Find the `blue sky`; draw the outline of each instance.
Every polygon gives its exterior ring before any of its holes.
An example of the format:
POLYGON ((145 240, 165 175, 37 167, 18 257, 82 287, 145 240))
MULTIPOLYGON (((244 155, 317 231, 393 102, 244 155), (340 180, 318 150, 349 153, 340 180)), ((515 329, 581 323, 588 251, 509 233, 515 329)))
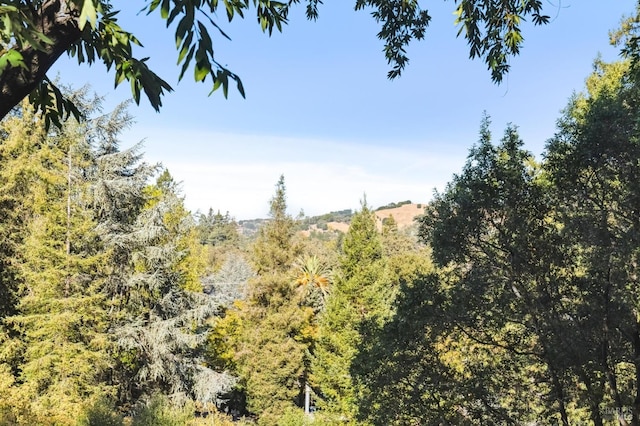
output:
MULTIPOLYGON (((615 61, 619 50, 608 45, 608 31, 617 27, 623 15, 633 13, 636 0, 544 0, 545 12, 553 18, 550 26, 526 27, 521 55, 511 60, 511 71, 500 86, 492 83, 482 61, 470 61, 465 40, 456 38, 452 1, 434 0, 425 3, 433 18, 424 41, 413 43, 409 49, 410 62, 402 77, 390 82, 376 24, 366 11, 353 12, 355 1, 331 0, 322 5, 317 23, 305 20, 303 6, 295 11, 283 33, 268 37, 251 18, 224 27, 233 40, 214 39, 217 58, 241 76, 248 96, 245 100, 235 91, 225 100, 220 91, 209 97, 210 85, 192 82, 189 75, 179 84, 172 29, 167 30, 158 16, 137 15, 132 2, 125 2, 120 24, 137 35, 145 46, 137 55, 151 57, 149 65, 176 89, 164 98, 162 111, 157 113, 144 101, 130 109, 137 123, 121 137, 125 147, 144 139, 147 162, 162 162, 182 185, 186 204, 192 211, 213 209, 229 212, 238 219, 265 217, 280 173, 285 175, 290 213, 312 215, 359 206, 363 193, 374 207, 394 201, 426 202, 463 166, 469 149, 476 141, 483 110, 492 117, 494 138, 497 142, 508 122, 518 126, 526 147, 539 157, 547 139, 553 135, 555 123, 572 92, 581 90, 596 55, 615 61)), ((127 83, 113 90, 113 76, 100 64, 78 67, 72 59, 63 58, 49 75, 59 73, 63 82, 79 86, 89 82, 97 93, 106 96, 106 108, 131 97, 127 83)))

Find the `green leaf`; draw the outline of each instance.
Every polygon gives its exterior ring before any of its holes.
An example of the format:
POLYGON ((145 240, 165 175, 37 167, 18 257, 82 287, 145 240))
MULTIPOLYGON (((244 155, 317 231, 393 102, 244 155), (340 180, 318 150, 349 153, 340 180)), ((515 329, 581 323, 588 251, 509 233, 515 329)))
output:
POLYGON ((237 85, 237 89, 243 98, 246 98, 245 93, 244 87, 240 78, 236 78, 237 85))
POLYGON ((232 21, 234 14, 234 8, 230 1, 228 0, 224 0, 225 5, 227 13, 228 20, 231 21, 232 21))
POLYGON ((209 70, 206 66, 202 66, 202 64, 200 63, 196 63, 196 65, 194 69, 194 77, 195 81, 199 82, 200 81, 204 81, 209 72, 209 70))
POLYGON ((50 45, 54 43, 54 41, 43 33, 39 32, 35 32, 35 36, 41 41, 46 44, 48 44, 50 45))
POLYGON ((152 12, 159 6, 160 2, 160 0, 153 0, 149 6, 148 5, 148 10, 147 14, 151 13, 152 12))
POLYGON ((215 91, 219 88, 222 83, 221 79, 220 78, 216 78, 214 82, 214 84, 211 93, 215 91))
POLYGON ((225 98, 228 98, 228 76, 225 72, 224 74, 223 87, 222 85, 223 90, 223 93, 225 98))
POLYGON ((82 8, 78 22, 79 29, 83 30, 87 22, 89 22, 92 29, 96 29, 97 17, 97 12, 94 5, 93 0, 84 0, 82 8))
POLYGON ((0 5, 0 14, 5 14, 11 12, 16 12, 19 10, 14 6, 4 5, 0 5))
POLYGON ((169 15, 169 10, 170 4, 169 0, 163 0, 162 2, 161 11, 161 15, 162 19, 167 19, 169 15))
POLYGON ((191 20, 185 16, 180 21, 177 27, 175 34, 176 43, 176 47, 179 47, 182 42, 186 33, 191 34, 194 32, 189 30, 193 24, 193 20, 191 20))
POLYGON ((197 21, 200 33, 200 43, 199 47, 204 49, 206 51, 213 55, 213 44, 206 27, 199 21, 197 21))
POLYGON ((182 45, 182 48, 179 53, 178 57, 177 64, 179 64, 183 61, 189 50, 194 33, 190 32, 189 34, 182 45))
POLYGON ((21 53, 13 49, 6 52, 0 56, 0 73, 4 72, 7 67, 21 67, 26 69, 26 65, 24 63, 24 59, 21 53))
POLYGON ((192 46, 189 51, 183 64, 180 74, 178 78, 179 82, 183 77, 194 55, 195 51, 195 46, 192 46))

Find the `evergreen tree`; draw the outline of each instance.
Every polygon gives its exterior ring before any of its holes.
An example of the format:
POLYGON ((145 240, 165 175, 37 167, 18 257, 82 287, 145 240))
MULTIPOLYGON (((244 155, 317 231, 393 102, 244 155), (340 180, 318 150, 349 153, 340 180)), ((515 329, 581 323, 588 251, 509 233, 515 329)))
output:
POLYGON ((173 178, 167 169, 164 169, 156 180, 156 184, 145 188, 149 199, 147 208, 153 207, 164 199, 175 199, 173 207, 164 215, 163 220, 168 232, 166 239, 175 239, 175 251, 183 254, 176 266, 182 281, 180 285, 183 289, 195 292, 203 292, 201 278, 205 273, 205 250, 199 241, 197 228, 192 216, 184 206, 184 199, 181 195, 180 185, 173 178))
MULTIPOLYGON (((462 333, 469 341, 461 340, 455 345, 447 344, 449 356, 467 353, 470 348, 491 355, 488 362, 478 364, 465 359, 465 364, 449 364, 469 373, 457 376, 459 389, 475 389, 463 407, 475 421, 494 421, 520 423, 538 419, 565 424, 592 422, 602 424, 601 406, 607 402, 606 389, 607 366, 622 347, 615 339, 616 331, 606 332, 611 319, 618 317, 619 307, 603 295, 611 294, 597 277, 602 274, 589 263, 609 259, 572 236, 578 223, 582 225, 581 236, 598 233, 598 221, 590 215, 596 211, 592 206, 582 218, 568 214, 582 203, 574 201, 565 202, 557 195, 572 187, 555 184, 564 173, 578 182, 606 182, 580 170, 564 156, 560 167, 549 168, 565 150, 551 151, 551 162, 542 169, 532 161, 531 155, 523 150, 514 128, 508 128, 500 146, 491 145, 487 119, 481 129, 481 142, 472 151, 461 175, 455 177, 443 195, 439 193, 423 219, 422 234, 433 246, 435 260, 442 266, 447 266, 454 279, 449 294, 452 305, 446 314, 451 320, 451 335, 462 333), (542 397, 539 404, 521 404, 525 395, 534 392, 542 397)), ((599 161, 591 153, 579 157, 588 161, 599 161)))
POLYGON ((376 327, 382 320, 387 305, 385 300, 388 294, 384 285, 384 268, 383 251, 373 213, 364 202, 361 210, 352 217, 350 228, 344 239, 338 272, 327 302, 326 308, 320 319, 319 335, 312 366, 312 383, 320 398, 318 405, 329 415, 354 421, 357 413, 357 402, 361 391, 352 378, 352 364, 358 353, 359 347, 371 331, 370 327, 376 327))
MULTIPOLYGON (((0 204, 5 207, 19 206, 0 231, 14 234, 3 255, 20 287, 12 283, 8 290, 20 297, 5 310, 0 339, 2 346, 0 353, 0 419, 11 424, 76 424, 84 412, 95 413, 104 404, 126 410, 155 393, 170 395, 175 400, 194 399, 202 403, 213 402, 235 382, 225 371, 215 372, 204 365, 207 319, 217 312, 218 302, 203 293, 199 275, 204 272, 203 255, 193 220, 184 207, 175 182, 167 172, 160 175, 155 186, 148 183, 158 168, 140 162, 139 145, 121 152, 118 148, 118 133, 131 122, 124 105, 112 112, 80 123, 68 121, 60 128, 45 133, 41 117, 26 107, 19 114, 2 123, 5 144, 0 145, 0 204)), ((79 93, 88 117, 100 111, 99 103, 79 93)))
MULTIPOLYGON (((465 424, 464 416, 455 409, 464 402, 464 392, 452 385, 456 382, 455 371, 447 365, 443 356, 444 348, 439 341, 450 332, 448 320, 443 314, 448 301, 442 285, 442 277, 428 268, 415 268, 416 276, 401 279, 398 298, 394 304, 394 315, 378 332, 373 334, 353 360, 357 368, 353 378, 362 386, 362 395, 359 399, 358 417, 364 424, 385 425, 437 424, 465 424)), ((416 261, 414 257, 406 261, 416 261)))
POLYGON ((300 253, 301 246, 294 241, 295 221, 286 213, 286 191, 282 175, 276 186, 276 192, 271 202, 270 221, 261 229, 253 248, 253 260, 258 276, 249 282, 249 298, 242 312, 243 331, 239 344, 238 367, 243 380, 247 397, 248 409, 259 416, 260 422, 264 424, 275 424, 281 415, 303 405, 304 385, 306 373, 304 363, 309 344, 305 331, 310 320, 311 311, 303 306, 294 283, 293 262, 300 253))
POLYGON ((87 126, 71 122, 61 129, 45 135, 41 122, 26 105, 21 114, 6 122, 7 142, 3 148, 14 152, 13 161, 5 156, 7 175, 5 181, 6 185, 28 184, 29 191, 13 193, 11 197, 22 197, 23 202, 31 202, 22 208, 25 235, 20 245, 20 256, 12 259, 19 265, 23 287, 16 314, 7 318, 5 323, 14 332, 23 349, 20 355, 20 365, 14 365, 13 387, 6 391, 14 393, 9 399, 23 398, 23 411, 6 414, 17 423, 75 424, 86 405, 110 392, 104 376, 111 363, 105 350, 106 314, 100 288, 102 281, 101 266, 105 259, 94 230, 96 225, 86 198, 87 183, 84 178, 90 165, 90 150, 83 136, 87 126), (23 142, 15 146, 11 141, 22 136, 21 126, 30 126, 42 143, 29 146, 23 142))
POLYGON ((246 300, 248 288, 248 281, 255 275, 251 267, 242 255, 231 253, 227 258, 225 262, 217 272, 208 276, 203 279, 203 283, 205 290, 211 297, 215 299, 217 304, 224 306, 230 306, 236 301, 246 300))
POLYGON ((259 230, 259 235, 252 248, 253 252, 253 260, 256 271, 259 274, 286 272, 291 266, 299 252, 300 248, 295 246, 293 239, 295 232, 295 221, 286 211, 286 189, 283 175, 281 175, 276 185, 276 192, 270 203, 269 222, 259 230))
POLYGON ((194 224, 184 208, 168 173, 163 174, 155 187, 147 187, 147 181, 155 169, 140 163, 136 148, 119 153, 116 146, 110 144, 103 147, 104 154, 97 159, 98 168, 95 197, 96 203, 101 206, 101 237, 110 252, 112 269, 105 289, 112 302, 116 319, 112 325, 112 333, 116 341, 116 357, 118 361, 114 379, 120 386, 120 402, 129 404, 158 392, 177 398, 193 398, 204 403, 214 401, 219 394, 229 389, 234 380, 229 375, 216 373, 202 365, 206 339, 205 320, 216 312, 216 307, 212 300, 201 292, 201 284, 193 273, 199 269, 198 254, 189 250, 194 247, 198 250, 194 224))
POLYGON ((204 250, 206 253, 206 262, 207 274, 214 273, 224 265, 228 256, 237 257, 243 255, 242 241, 238 229, 238 225, 228 212, 223 215, 219 212, 215 213, 210 208, 208 214, 201 214, 197 215, 197 230, 200 241, 204 246, 204 250))
POLYGON ((214 214, 213 209, 209 209, 207 214, 200 214, 198 217, 198 227, 201 243, 214 246, 225 245, 233 245, 238 243, 239 237, 235 220, 230 216, 229 211, 222 215, 219 210, 214 214))

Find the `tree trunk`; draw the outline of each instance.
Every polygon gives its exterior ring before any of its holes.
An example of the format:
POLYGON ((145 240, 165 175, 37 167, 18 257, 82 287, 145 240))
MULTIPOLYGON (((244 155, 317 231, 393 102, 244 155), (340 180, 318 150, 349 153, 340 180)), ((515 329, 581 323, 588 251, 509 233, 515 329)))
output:
POLYGON ((0 119, 6 116, 20 101, 31 93, 45 77, 46 73, 62 54, 81 38, 81 32, 78 26, 78 12, 66 0, 45 0, 39 10, 34 10, 31 19, 38 30, 51 39, 53 43, 46 46, 45 50, 40 51, 30 47, 19 52, 23 55, 26 68, 7 66, 0 76, 0 119))
MULTIPOLYGON (((634 356, 636 389, 636 393, 632 409, 633 414, 632 421, 632 425, 636 426, 640 425, 640 322, 636 320, 635 328, 635 332, 633 336, 634 356)), ((636 318, 638 318, 638 313, 635 314, 636 318)))
POLYGON ((559 412, 561 417, 561 421, 563 426, 569 426, 568 414, 566 410, 564 393, 562 385, 560 382, 559 378, 550 363, 548 365, 550 369, 553 387, 556 394, 556 400, 558 404, 559 412))
POLYGON ((65 297, 70 296, 70 288, 71 274, 70 265, 71 243, 71 207, 72 175, 71 145, 70 147, 69 145, 67 155, 67 189, 66 212, 66 234, 65 249, 67 269, 66 273, 65 292, 65 297))
POLYGON ((304 407, 304 411, 306 415, 310 415, 310 388, 309 384, 305 381, 305 396, 304 407))

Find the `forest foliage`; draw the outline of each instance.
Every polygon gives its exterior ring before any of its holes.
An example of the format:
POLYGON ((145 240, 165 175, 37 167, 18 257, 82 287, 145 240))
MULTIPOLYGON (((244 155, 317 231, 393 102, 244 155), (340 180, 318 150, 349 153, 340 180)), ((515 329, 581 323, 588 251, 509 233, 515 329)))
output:
POLYGON ((571 97, 540 160, 527 151, 515 125, 509 125, 496 140, 486 114, 463 168, 428 204, 412 230, 400 230, 392 217, 380 223, 365 199, 351 217, 346 234, 304 234, 300 220, 288 214, 284 175, 276 183, 268 217, 249 239, 228 212, 191 213, 185 208, 179 184, 163 166, 145 163, 140 145, 121 150, 117 137, 131 122, 125 104, 105 114, 100 101, 86 89, 68 92, 88 119, 48 128, 42 115, 26 102, 0 125, 0 425, 395 425, 640 424, 640 295, 638 277, 640 229, 640 145, 638 119, 640 88, 636 21, 629 20, 620 38, 626 58, 610 64, 597 59, 583 91, 571 97))

